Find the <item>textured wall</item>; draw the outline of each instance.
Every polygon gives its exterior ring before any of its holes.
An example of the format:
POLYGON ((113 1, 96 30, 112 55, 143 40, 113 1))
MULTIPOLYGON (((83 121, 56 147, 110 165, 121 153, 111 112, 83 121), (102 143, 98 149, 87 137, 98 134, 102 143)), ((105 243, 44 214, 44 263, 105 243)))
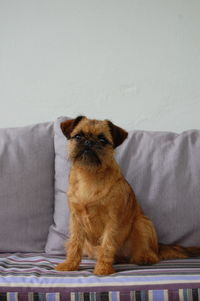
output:
POLYGON ((33 0, 0 0, 0 127, 24 125, 54 119, 58 116, 83 114, 97 118, 108 118, 128 129, 170 130, 177 131, 193 128, 200 128, 200 0, 33 0))

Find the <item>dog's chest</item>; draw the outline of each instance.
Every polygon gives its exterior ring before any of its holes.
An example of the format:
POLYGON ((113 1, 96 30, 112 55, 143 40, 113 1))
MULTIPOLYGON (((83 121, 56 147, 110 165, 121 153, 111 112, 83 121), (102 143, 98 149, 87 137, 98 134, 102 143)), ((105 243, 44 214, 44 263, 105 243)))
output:
POLYGON ((93 242, 98 240, 102 234, 104 230, 106 222, 106 217, 107 215, 105 207, 101 205, 93 204, 84 204, 75 202, 71 202, 71 207, 74 213, 81 224, 87 235, 86 235, 89 241, 93 240, 93 242))
POLYGON ((107 187, 100 182, 93 178, 92 181, 88 181, 82 178, 79 178, 77 174, 70 178, 70 183, 68 191, 68 195, 70 206, 70 208, 76 216, 79 221, 87 234, 89 240, 97 240, 102 234, 104 230, 106 223, 108 219, 108 210, 105 199, 105 195, 107 195, 107 187))
POLYGON ((77 217, 88 218, 92 220, 94 218, 99 217, 101 216, 101 212, 105 210, 104 209, 103 206, 99 206, 95 204, 85 204, 71 201, 71 207, 74 212, 75 213, 77 217))
POLYGON ((68 190, 68 195, 69 199, 73 200, 73 202, 81 203, 82 204, 87 205, 91 203, 96 203, 95 206, 98 206, 99 203, 103 201, 108 189, 103 181, 100 181, 94 177, 93 178, 89 180, 84 178, 80 178, 76 175, 71 179, 68 190))

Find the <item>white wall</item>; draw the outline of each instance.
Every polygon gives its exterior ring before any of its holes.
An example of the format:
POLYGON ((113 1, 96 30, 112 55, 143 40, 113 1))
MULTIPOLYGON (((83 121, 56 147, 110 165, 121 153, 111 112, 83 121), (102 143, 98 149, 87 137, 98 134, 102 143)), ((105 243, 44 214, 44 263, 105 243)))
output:
POLYGON ((0 127, 11 127, 52 120, 61 115, 75 116, 79 114, 85 114, 93 118, 107 118, 128 129, 139 129, 180 131, 192 128, 200 128, 200 0, 194 0, 31 0, 0 0, 0 127))

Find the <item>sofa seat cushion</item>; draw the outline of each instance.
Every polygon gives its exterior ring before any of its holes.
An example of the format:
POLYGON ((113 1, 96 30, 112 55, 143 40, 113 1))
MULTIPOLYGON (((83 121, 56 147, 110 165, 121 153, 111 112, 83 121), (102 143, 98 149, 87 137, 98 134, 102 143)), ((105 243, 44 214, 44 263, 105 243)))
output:
POLYGON ((32 254, 0 254, 0 294, 1 300, 13 300, 17 301, 32 300, 55 300, 59 301, 66 300, 148 300, 156 301, 167 300, 183 300, 187 301, 198 300, 200 289, 200 258, 163 261, 155 265, 142 266, 121 264, 122 265, 115 265, 116 273, 112 275, 104 277, 95 276, 92 272, 95 262, 91 260, 84 258, 81 263, 79 271, 71 272, 59 272, 52 269, 56 264, 63 261, 64 257, 44 254, 32 254), (176 299, 172 298, 176 295, 176 299))

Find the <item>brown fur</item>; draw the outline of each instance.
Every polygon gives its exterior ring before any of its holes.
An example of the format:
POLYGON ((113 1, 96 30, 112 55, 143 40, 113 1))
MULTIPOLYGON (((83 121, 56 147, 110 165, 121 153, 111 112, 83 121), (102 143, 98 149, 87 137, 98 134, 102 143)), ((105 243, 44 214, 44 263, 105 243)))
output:
POLYGON ((200 254, 200 248, 186 248, 178 246, 167 246, 158 244, 156 232, 152 222, 144 214, 140 206, 136 200, 133 190, 123 176, 117 163, 114 158, 114 148, 123 142, 127 136, 127 132, 108 121, 89 120, 85 117, 81 116, 73 120, 69 120, 61 124, 62 131, 70 141, 69 146, 69 157, 72 163, 69 181, 68 198, 71 212, 70 221, 70 238, 67 244, 67 257, 64 262, 56 266, 56 270, 63 271, 77 270, 83 253, 97 260, 94 273, 98 275, 106 275, 114 272, 113 265, 114 262, 128 262, 138 264, 153 264, 162 259, 177 258, 186 258, 190 256, 195 256, 200 254), (103 134, 107 141, 105 144, 100 138, 103 134))

